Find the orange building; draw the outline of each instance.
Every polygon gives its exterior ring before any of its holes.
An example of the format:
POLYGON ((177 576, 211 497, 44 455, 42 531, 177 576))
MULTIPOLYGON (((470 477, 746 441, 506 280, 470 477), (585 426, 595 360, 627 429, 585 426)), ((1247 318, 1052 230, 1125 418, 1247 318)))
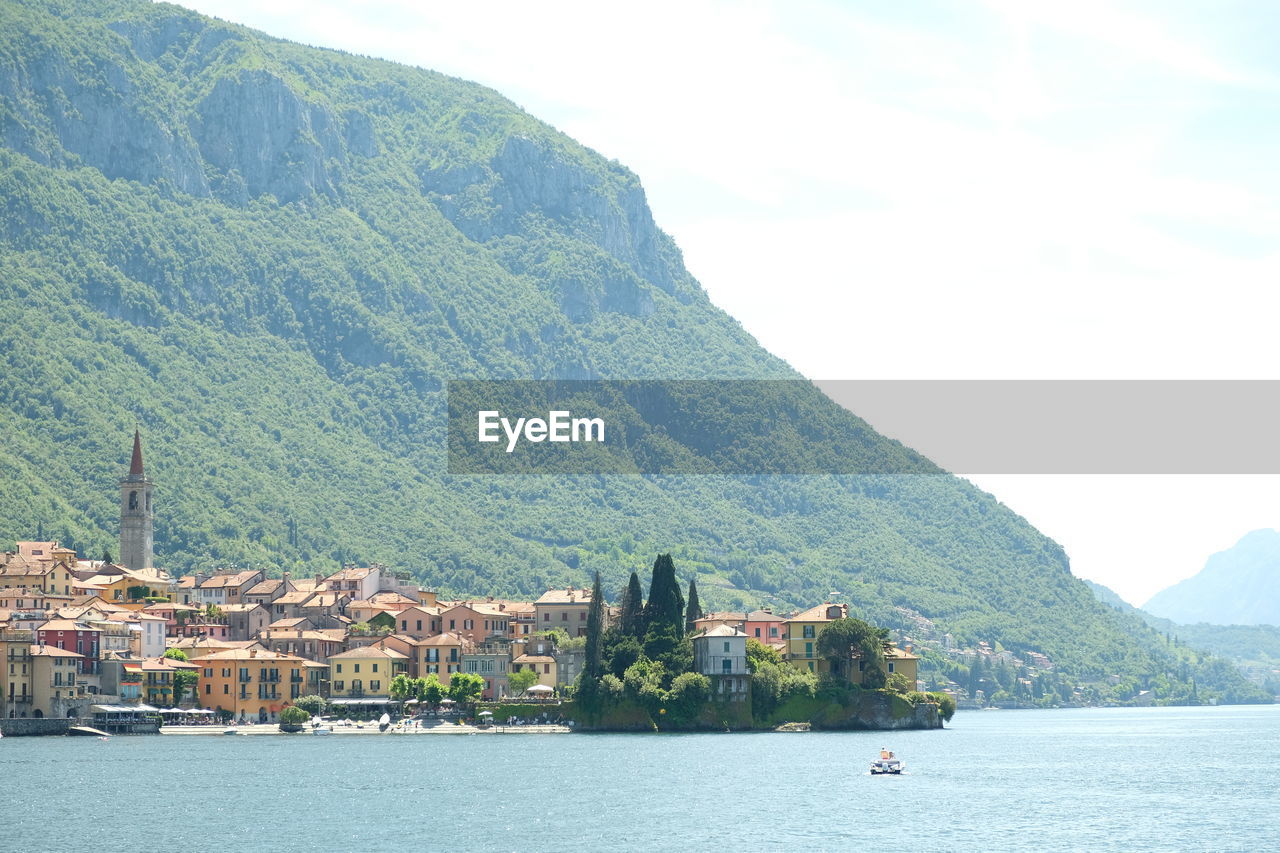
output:
POLYGON ((203 707, 232 713, 235 718, 263 722, 274 721, 282 710, 307 691, 307 664, 301 657, 273 652, 257 644, 246 647, 213 653, 193 660, 201 668, 198 689, 198 702, 203 707))

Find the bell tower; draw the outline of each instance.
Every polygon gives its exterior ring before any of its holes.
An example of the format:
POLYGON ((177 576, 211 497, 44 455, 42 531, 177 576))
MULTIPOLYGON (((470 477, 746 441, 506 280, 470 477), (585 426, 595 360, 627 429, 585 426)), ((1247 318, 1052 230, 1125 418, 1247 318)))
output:
POLYGON ((153 482, 145 476, 139 432, 135 430, 129 475, 119 481, 121 491, 119 564, 134 570, 150 569, 153 564, 153 529, 154 515, 152 505, 153 482))

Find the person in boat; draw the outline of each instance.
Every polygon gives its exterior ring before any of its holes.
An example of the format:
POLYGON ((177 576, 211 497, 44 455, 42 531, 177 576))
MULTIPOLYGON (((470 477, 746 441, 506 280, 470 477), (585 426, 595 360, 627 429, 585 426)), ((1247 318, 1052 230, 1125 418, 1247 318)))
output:
POLYGON ((892 757, 892 752, 888 751, 887 748, 882 748, 880 752, 880 757, 882 760, 886 760, 892 757))

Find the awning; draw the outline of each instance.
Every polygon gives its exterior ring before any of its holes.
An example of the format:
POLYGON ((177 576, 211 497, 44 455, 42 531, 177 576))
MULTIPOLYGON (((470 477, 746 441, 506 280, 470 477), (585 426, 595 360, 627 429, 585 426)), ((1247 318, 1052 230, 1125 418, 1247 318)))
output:
POLYGON ((126 713, 130 714, 155 712, 159 710, 147 705, 129 706, 105 705, 92 705, 91 708, 94 713, 126 713))
POLYGON ((391 700, 387 698, 339 698, 329 700, 329 704, 340 706, 367 705, 386 705, 391 703, 391 700))

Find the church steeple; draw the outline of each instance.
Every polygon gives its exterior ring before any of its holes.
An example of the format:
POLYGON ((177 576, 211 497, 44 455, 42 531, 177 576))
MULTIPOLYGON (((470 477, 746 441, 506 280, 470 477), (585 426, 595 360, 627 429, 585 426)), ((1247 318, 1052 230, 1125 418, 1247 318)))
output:
POLYGON ((128 475, 119 481, 121 492, 119 564, 137 570, 151 568, 153 564, 153 533, 154 515, 152 507, 152 492, 155 484, 145 476, 139 430, 135 429, 131 461, 128 475))
POLYGON ((139 480, 144 479, 144 472, 139 430, 135 428, 131 463, 129 473, 129 479, 134 479, 139 480))

